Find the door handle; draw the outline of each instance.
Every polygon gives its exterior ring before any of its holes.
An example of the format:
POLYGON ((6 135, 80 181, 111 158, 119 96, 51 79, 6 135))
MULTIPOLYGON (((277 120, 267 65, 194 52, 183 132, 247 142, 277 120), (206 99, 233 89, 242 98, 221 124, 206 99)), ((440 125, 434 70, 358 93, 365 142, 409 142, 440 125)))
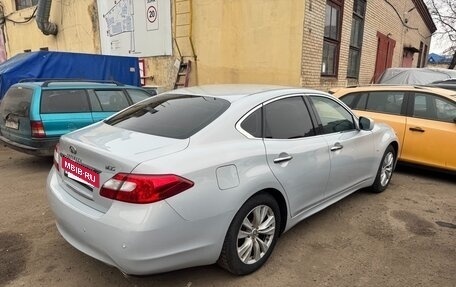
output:
POLYGON ((417 132, 421 132, 421 133, 425 132, 425 130, 419 127, 412 127, 410 128, 409 129, 409 130, 417 132))
POLYGON ((275 163, 281 163, 289 161, 293 159, 294 158, 290 155, 285 153, 281 153, 278 158, 276 158, 272 161, 275 163))
POLYGON ((343 148, 343 144, 342 146, 341 144, 337 142, 338 143, 333 144, 335 145, 331 147, 330 150, 333 151, 341 150, 343 148))

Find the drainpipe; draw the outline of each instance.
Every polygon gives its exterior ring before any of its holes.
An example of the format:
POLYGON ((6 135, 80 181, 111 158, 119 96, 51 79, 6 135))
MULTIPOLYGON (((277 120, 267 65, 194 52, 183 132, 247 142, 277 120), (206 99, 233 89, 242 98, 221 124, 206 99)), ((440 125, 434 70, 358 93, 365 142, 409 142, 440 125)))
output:
POLYGON ((38 28, 41 30, 44 35, 57 35, 58 31, 58 26, 54 23, 49 22, 50 11, 52 2, 52 0, 39 0, 37 10, 36 20, 38 28))

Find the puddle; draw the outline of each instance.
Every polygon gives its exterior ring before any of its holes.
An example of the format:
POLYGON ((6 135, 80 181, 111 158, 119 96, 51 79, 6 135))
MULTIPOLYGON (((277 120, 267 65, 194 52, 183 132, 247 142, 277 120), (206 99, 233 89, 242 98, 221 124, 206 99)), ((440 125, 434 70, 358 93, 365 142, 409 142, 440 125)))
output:
POLYGON ((393 217, 405 223, 406 228, 408 231, 417 235, 428 236, 435 234, 434 228, 434 224, 410 212, 401 210, 399 211, 393 211, 391 214, 393 217))

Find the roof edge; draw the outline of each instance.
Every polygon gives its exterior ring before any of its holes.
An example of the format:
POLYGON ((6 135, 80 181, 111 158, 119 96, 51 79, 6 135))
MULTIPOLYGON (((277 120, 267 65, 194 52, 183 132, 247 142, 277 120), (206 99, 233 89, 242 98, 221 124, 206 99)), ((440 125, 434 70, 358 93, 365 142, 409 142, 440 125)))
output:
POLYGON ((424 21, 429 30, 433 33, 437 30, 437 28, 433 20, 428 8, 424 2, 423 0, 412 0, 412 1, 417 9, 417 10, 424 21))

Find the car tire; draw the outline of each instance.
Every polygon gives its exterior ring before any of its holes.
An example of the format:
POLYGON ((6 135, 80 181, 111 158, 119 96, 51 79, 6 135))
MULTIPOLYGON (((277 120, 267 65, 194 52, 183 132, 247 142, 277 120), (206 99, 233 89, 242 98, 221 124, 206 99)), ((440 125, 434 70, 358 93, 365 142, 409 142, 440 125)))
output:
POLYGON ((393 147, 390 144, 387 148, 384 153, 378 169, 376 177, 374 182, 370 189, 375 193, 380 193, 384 191, 388 186, 391 180, 395 166, 396 158, 396 153, 393 147))
POLYGON ((281 218, 279 205, 273 197, 266 193, 261 193, 250 198, 239 210, 231 223, 226 235, 220 257, 217 263, 223 268, 236 275, 245 275, 253 272, 260 268, 267 260, 274 248, 281 229, 281 218))

